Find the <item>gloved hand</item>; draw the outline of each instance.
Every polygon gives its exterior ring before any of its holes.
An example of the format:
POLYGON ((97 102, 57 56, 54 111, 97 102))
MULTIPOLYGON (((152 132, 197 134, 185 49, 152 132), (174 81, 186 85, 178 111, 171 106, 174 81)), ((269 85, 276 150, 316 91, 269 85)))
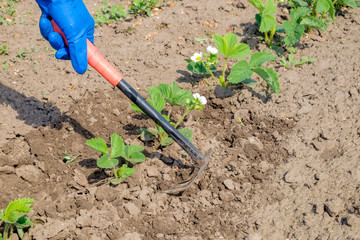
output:
POLYGON ((94 20, 88 11, 82 0, 36 0, 42 12, 39 25, 42 36, 47 40, 54 49, 58 50, 54 56, 58 59, 68 60, 71 59, 72 65, 76 72, 82 74, 86 72, 88 66, 87 55, 87 38, 94 44, 94 20), (65 43, 65 42, 59 33, 54 32, 51 23, 52 18, 65 35, 68 43, 68 48, 65 43))

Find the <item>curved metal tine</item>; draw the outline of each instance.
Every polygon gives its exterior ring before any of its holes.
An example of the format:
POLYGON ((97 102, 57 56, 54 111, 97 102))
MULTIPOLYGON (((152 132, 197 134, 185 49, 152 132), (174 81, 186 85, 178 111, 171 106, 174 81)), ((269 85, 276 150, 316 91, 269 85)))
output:
POLYGON ((165 191, 166 193, 171 194, 178 192, 181 192, 185 190, 196 180, 201 176, 207 167, 209 163, 211 154, 212 153, 212 149, 211 149, 207 152, 206 152, 203 165, 202 165, 198 171, 191 176, 192 177, 179 183, 177 187, 173 188, 170 189, 165 191))

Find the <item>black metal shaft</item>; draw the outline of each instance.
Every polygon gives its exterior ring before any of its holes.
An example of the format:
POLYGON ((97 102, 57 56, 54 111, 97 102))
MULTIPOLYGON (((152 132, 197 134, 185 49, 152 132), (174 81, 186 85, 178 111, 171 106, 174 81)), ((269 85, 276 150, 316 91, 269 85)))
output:
POLYGON ((116 86, 135 104, 145 113, 164 129, 165 132, 183 149, 196 161, 203 160, 205 159, 205 156, 187 139, 176 129, 157 111, 153 107, 134 89, 123 79, 116 86))

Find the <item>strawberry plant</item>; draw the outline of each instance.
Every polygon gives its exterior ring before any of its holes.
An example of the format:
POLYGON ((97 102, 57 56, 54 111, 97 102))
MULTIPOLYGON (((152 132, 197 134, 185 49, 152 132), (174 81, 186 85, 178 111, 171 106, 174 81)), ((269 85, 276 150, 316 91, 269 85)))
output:
POLYGON ((259 76, 266 82, 268 86, 274 93, 278 93, 280 89, 280 85, 278 81, 278 77, 276 72, 270 68, 262 67, 262 64, 269 61, 276 61, 275 57, 269 53, 265 52, 259 52, 252 54, 249 63, 245 60, 240 61, 235 64, 232 68, 230 73, 228 77, 230 83, 242 83, 250 87, 253 87, 257 85, 257 82, 251 78, 254 72, 259 76))
POLYGON ((306 27, 309 28, 313 28, 325 31, 326 30, 326 26, 324 22, 317 18, 313 16, 308 16, 311 12, 310 8, 304 7, 299 7, 294 9, 293 9, 290 14, 290 21, 285 20, 283 24, 283 27, 286 33, 286 35, 283 39, 284 42, 287 47, 291 47, 292 46, 300 40, 304 33, 306 27))
POLYGON ((100 138, 93 138, 86 141, 86 144, 94 150, 103 154, 97 162, 97 166, 102 169, 113 169, 114 176, 115 178, 109 181, 111 184, 116 185, 126 180, 126 178, 132 175, 135 169, 127 167, 127 164, 123 164, 120 168, 117 167, 119 163, 118 158, 123 158, 127 162, 135 163, 139 163, 145 161, 146 157, 141 152, 145 149, 141 146, 135 145, 125 145, 121 137, 114 133, 111 137, 111 150, 110 152, 104 139, 100 138))
POLYGON ((238 37, 232 33, 228 33, 223 37, 217 34, 213 34, 213 38, 217 47, 217 48, 210 46, 207 47, 207 53, 203 54, 202 52, 196 53, 189 59, 185 59, 188 63, 187 69, 193 73, 205 75, 206 74, 210 74, 214 81, 220 85, 225 88, 226 86, 226 70, 228 67, 227 62, 231 59, 237 59, 246 57, 250 55, 250 49, 248 45, 242 43, 238 44, 238 37), (219 63, 218 56, 219 51, 223 58, 222 75, 217 79, 213 73, 215 72, 219 63))
POLYGON ((255 15, 255 19, 257 23, 259 26, 259 31, 263 33, 264 33, 265 41, 268 47, 271 47, 273 44, 273 37, 276 31, 277 25, 276 20, 274 16, 276 14, 277 10, 276 6, 273 0, 267 0, 266 6, 263 1, 264 0, 247 0, 261 13, 255 15))
MULTIPOLYGON (((196 110, 200 111, 206 103, 206 98, 201 96, 197 94, 192 95, 191 92, 180 88, 174 81, 171 85, 165 84, 161 84, 157 86, 152 87, 147 90, 149 97, 147 100, 160 114, 165 107, 167 102, 171 106, 182 106, 186 109, 183 114, 177 122, 173 122, 170 120, 171 114, 171 109, 169 110, 167 115, 163 114, 162 115, 165 119, 171 123, 175 128, 179 127, 185 118, 192 110, 196 110)), ((153 140, 154 138, 158 140, 160 146, 165 147, 170 145, 174 142, 163 129, 159 124, 155 123, 155 128, 140 129, 140 138, 144 141, 153 140)), ((178 131, 190 140, 193 134, 191 130, 187 128, 179 128, 178 131)), ((131 104, 131 108, 136 111, 140 113, 144 113, 141 109, 134 104, 131 104)))
POLYGON ((189 62, 188 69, 193 72, 198 73, 200 70, 205 69, 206 73, 210 73, 215 82, 218 82, 222 87, 226 88, 227 84, 226 80, 232 84, 236 84, 240 83, 244 85, 252 88, 256 86, 257 82, 250 78, 254 72, 262 78, 268 85, 274 93, 278 93, 280 89, 277 73, 272 69, 261 66, 266 62, 277 60, 269 53, 265 52, 255 53, 252 55, 249 63, 245 60, 239 61, 232 66, 231 70, 227 73, 229 59, 238 59, 248 57, 251 53, 248 45, 242 43, 238 44, 238 36, 232 33, 227 33, 223 36, 214 33, 213 38, 216 45, 216 52, 212 47, 206 50, 211 54, 205 59, 203 59, 203 54, 194 55, 190 60, 184 59, 189 62), (222 75, 217 79, 213 73, 218 62, 218 51, 223 57, 222 75))
POLYGON ((34 202, 34 200, 30 198, 19 198, 9 203, 6 209, 0 210, 0 220, 5 223, 3 235, 3 239, 6 240, 10 239, 15 227, 18 234, 21 239, 24 237, 24 229, 30 227, 32 224, 31 220, 26 216, 31 210, 31 206, 34 202))

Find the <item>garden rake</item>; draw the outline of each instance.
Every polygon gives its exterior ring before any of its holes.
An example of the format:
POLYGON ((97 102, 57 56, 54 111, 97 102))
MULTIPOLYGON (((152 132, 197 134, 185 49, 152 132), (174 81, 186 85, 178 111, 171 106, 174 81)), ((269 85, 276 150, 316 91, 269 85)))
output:
MULTIPOLYGON (((91 42, 87 39, 87 56, 89 65, 91 66, 109 82, 114 86, 115 86, 119 89, 135 104, 154 121, 161 126, 168 135, 194 160, 198 163, 200 163, 200 168, 187 180, 180 182, 177 187, 164 191, 170 194, 182 192, 190 186, 205 170, 210 160, 212 150, 211 149, 204 155, 185 137, 176 129, 156 110, 134 89, 124 80, 122 75, 108 62, 91 42)), ((56 23, 52 19, 52 23, 54 31, 59 33, 64 39, 67 45, 67 42, 65 36, 56 23)))

